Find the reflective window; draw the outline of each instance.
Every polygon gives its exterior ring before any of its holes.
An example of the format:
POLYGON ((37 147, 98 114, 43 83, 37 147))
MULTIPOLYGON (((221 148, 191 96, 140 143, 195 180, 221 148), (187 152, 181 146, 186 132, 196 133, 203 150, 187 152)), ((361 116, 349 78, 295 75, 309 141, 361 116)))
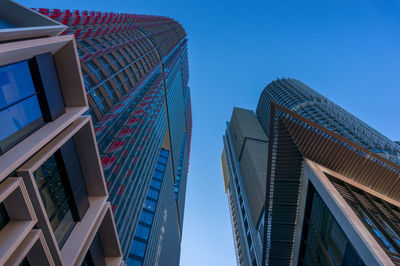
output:
POLYGON ((144 204, 143 208, 154 212, 156 207, 156 201, 150 199, 146 199, 144 204))
POLYGON ((141 215, 140 217, 140 221, 146 224, 150 225, 152 224, 153 214, 147 211, 143 210, 141 215))
POLYGON ((4 150, 12 146, 22 138, 36 129, 43 123, 42 116, 29 68, 28 63, 25 61, 6 66, 0 67, 0 125, 8 125, 0 130, 0 149, 4 150))
POLYGON ((70 198, 65 191, 62 181, 61 175, 63 174, 57 163, 54 154, 38 169, 34 172, 35 180, 41 196, 42 201, 58 244, 61 248, 75 225, 70 209, 69 202, 70 198))
POLYGON ((153 179, 151 182, 150 186, 153 188, 158 189, 158 191, 161 187, 161 182, 157 180, 153 179))
POLYGON ((160 180, 162 180, 163 176, 163 173, 158 171, 155 171, 153 175, 153 178, 160 180))
POLYGON ((148 192, 147 198, 148 197, 152 199, 157 200, 158 198, 158 196, 159 192, 151 188, 150 188, 148 192))
POLYGON ((137 228, 137 230, 135 236, 139 237, 145 240, 147 240, 149 236, 150 232, 150 227, 146 225, 139 224, 137 228))
POLYGON ((131 247, 130 253, 131 253, 140 257, 143 257, 145 252, 146 247, 145 243, 142 242, 137 240, 134 240, 131 247))
POLYGON ((162 173, 165 169, 165 165, 158 163, 156 165, 156 170, 162 171, 162 173))

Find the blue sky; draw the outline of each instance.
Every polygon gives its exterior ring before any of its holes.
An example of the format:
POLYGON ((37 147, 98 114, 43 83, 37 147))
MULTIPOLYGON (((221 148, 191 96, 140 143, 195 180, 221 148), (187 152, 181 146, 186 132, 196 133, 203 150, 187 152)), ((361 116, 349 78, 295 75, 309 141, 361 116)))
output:
POLYGON ((392 139, 400 141, 400 74, 400 0, 365 0, 287 1, 283 0, 265 1, 221 1, 211 0, 195 1, 173 0, 169 1, 153 0, 134 1, 124 0, 67 0, 19 0, 23 4, 32 7, 41 7, 79 9, 163 15, 169 16, 179 21, 187 31, 189 40, 190 86, 192 91, 193 127, 192 147, 184 223, 181 262, 181 266, 236 265, 227 201, 223 189, 220 165, 220 158, 225 121, 229 120, 233 106, 255 109, 261 91, 269 82, 278 77, 294 77, 302 81, 392 139))

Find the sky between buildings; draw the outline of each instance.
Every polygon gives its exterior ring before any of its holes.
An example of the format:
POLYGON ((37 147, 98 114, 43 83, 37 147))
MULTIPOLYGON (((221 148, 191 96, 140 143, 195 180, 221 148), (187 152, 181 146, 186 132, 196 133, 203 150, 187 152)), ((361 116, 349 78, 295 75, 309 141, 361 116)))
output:
POLYGON ((223 188, 220 163, 222 148, 222 135, 225 129, 225 121, 229 120, 234 105, 255 110, 261 90, 270 82, 279 77, 292 77, 302 81, 390 138, 400 141, 400 0, 356 0, 296 1, 274 0, 269 1, 207 0, 198 1, 170 0, 16 0, 26 6, 67 9, 76 9, 162 15, 172 17, 181 23, 188 34, 190 84, 192 95, 193 125, 192 148, 186 199, 181 260, 181 266, 213 266, 236 265, 232 233, 227 200, 223 188))

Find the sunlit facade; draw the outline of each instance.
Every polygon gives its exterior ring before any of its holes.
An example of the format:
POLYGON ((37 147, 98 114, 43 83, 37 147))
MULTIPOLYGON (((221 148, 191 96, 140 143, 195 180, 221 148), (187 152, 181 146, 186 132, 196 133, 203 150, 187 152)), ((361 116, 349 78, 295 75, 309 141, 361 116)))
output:
POLYGON ((238 265, 396 265, 400 263, 400 186, 399 182, 400 166, 397 162, 400 149, 398 145, 299 81, 292 79, 279 79, 268 85, 261 94, 256 112, 235 107, 223 138, 224 148, 221 159, 225 189, 228 199, 238 265))
MULTIPOLYGON (((80 63, 89 104, 89 113, 93 119, 96 137, 111 204, 125 260, 130 265, 152 265, 152 258, 159 259, 161 265, 169 262, 163 258, 166 251, 174 261, 179 261, 180 243, 182 232, 183 214, 192 126, 188 67, 187 40, 185 31, 179 23, 167 17, 105 12, 47 9, 40 8, 37 11, 69 27, 63 34, 74 34, 76 41, 80 63), (161 154, 166 151, 169 165, 165 171, 162 183, 170 184, 164 188, 167 192, 163 200, 169 204, 156 204, 151 225, 147 224, 148 228, 143 229, 142 216, 147 212, 146 205, 153 209, 155 202, 149 203, 149 194, 154 189, 153 185, 162 181, 154 179, 161 154), (166 219, 159 218, 167 212, 166 219), (168 250, 173 245, 174 250, 168 250)), ((164 192, 161 186, 160 195, 164 192)))

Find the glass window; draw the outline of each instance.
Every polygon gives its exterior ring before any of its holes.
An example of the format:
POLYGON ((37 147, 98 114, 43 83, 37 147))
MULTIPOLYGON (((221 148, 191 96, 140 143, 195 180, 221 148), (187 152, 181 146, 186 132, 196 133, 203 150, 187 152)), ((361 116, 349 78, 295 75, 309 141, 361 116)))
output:
POLYGON ((61 248, 75 224, 71 214, 70 207, 68 202, 69 198, 64 189, 62 182, 61 171, 58 166, 54 154, 38 169, 34 173, 35 178, 41 197, 45 209, 58 244, 61 248))
POLYGON ((164 172, 165 168, 165 165, 158 163, 156 165, 156 170, 158 170, 162 172, 164 172))
POLYGON ((25 61, 17 63, 11 65, 0 67, 0 110, 18 101, 22 100, 35 94, 35 90, 29 68, 28 63, 25 61))
POLYGON ((43 123, 42 116, 28 64, 26 61, 21 62, 6 66, 0 67, 0 125, 8 125, 0 130, 0 142, 1 140, 0 149, 4 150, 16 143, 21 138, 28 134, 39 127, 43 123), (14 134, 16 134, 10 139, 6 139, 9 137, 14 134))
POLYGON ((148 197, 152 199, 157 200, 158 198, 158 196, 159 192, 151 188, 150 188, 148 192, 147 198, 148 197))
POLYGON ((129 257, 127 263, 128 266, 142 266, 142 262, 140 261, 129 257))
POLYGON ((157 180, 153 179, 152 180, 150 186, 153 188, 160 190, 161 186, 161 182, 157 180))
POLYGON ((0 141, 1 141, 32 123, 33 123, 37 120, 43 121, 41 119, 42 114, 36 96, 32 96, 27 99, 0 111, 0 125, 7 125, 6 127, 2 127, 2 129, 0 132, 0 141))
POLYGON ((140 221, 146 224, 151 225, 152 223, 153 215, 154 214, 145 210, 143 210, 141 215, 140 217, 140 221))
POLYGON ((140 241, 136 240, 134 240, 132 244, 132 246, 130 252, 131 253, 140 257, 144 257, 145 250, 146 248, 146 244, 140 241))
POLYGON ((155 172, 154 170, 153 178, 160 180, 162 180, 163 176, 163 173, 156 170, 155 172))
POLYGON ((158 160, 158 162, 163 163, 161 164, 166 164, 168 159, 164 157, 162 157, 160 156, 158 160))
POLYGON ((147 198, 145 201, 143 208, 154 212, 156 207, 156 201, 152 200, 147 198))
POLYGON ((145 240, 149 240, 148 239, 150 232, 150 227, 146 225, 139 224, 137 230, 136 229, 136 234, 135 236, 139 237, 145 240))

